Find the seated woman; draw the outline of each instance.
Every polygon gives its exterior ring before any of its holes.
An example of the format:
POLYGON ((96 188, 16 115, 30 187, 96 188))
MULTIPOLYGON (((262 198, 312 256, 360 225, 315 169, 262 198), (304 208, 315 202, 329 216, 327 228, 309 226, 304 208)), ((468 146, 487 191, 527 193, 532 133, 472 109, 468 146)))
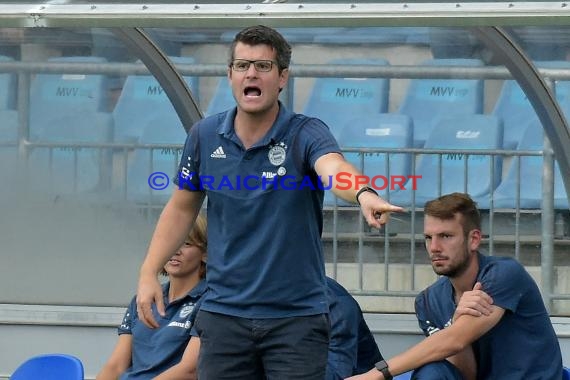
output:
POLYGON ((196 370, 200 341, 194 327, 194 320, 202 298, 207 288, 205 280, 207 248, 206 219, 201 213, 185 242, 166 264, 162 274, 168 276, 169 281, 162 286, 166 316, 160 317, 153 306, 154 317, 159 323, 159 328, 151 329, 144 325, 137 317, 136 300, 133 298, 118 329, 119 337, 115 348, 110 357, 97 376, 96 380, 121 379, 183 379, 196 378, 196 370))

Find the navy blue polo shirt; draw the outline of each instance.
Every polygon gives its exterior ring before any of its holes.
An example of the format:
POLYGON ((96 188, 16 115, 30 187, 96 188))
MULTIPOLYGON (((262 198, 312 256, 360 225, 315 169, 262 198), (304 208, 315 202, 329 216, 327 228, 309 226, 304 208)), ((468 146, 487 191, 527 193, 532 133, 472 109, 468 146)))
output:
POLYGON ((336 141, 325 124, 319 120, 290 112, 281 103, 278 117, 264 138, 246 150, 234 131, 236 108, 204 119, 195 124, 189 133, 181 160, 177 181, 179 186, 191 191, 203 190, 207 193, 208 249, 207 279, 210 290, 202 306, 203 310, 247 318, 274 318, 320 314, 328 312, 323 252, 321 244, 323 191, 314 169, 315 162, 323 155, 340 150, 336 141))
POLYGON ((185 296, 169 304, 168 299, 169 283, 163 284, 163 295, 166 316, 161 317, 156 310, 156 305, 151 306, 155 320, 159 323, 159 327, 154 329, 149 328, 138 319, 136 308, 136 297, 132 300, 118 329, 118 334, 132 334, 132 359, 131 366, 121 375, 120 380, 148 379, 153 378, 174 365, 179 363, 191 337, 198 335, 194 326, 194 320, 204 295, 207 291, 206 281, 201 281, 185 296))
MULTIPOLYGON (((479 255, 479 270, 476 281, 482 283, 482 289, 493 298, 493 303, 505 310, 504 316, 494 327, 472 344, 477 362, 477 378, 482 380, 562 379, 562 362, 559 344, 536 283, 520 263, 514 259, 479 255)), ((426 335, 430 335, 450 325, 455 309, 453 287, 448 278, 444 276, 417 296, 416 301, 416 312, 420 326, 426 335)))

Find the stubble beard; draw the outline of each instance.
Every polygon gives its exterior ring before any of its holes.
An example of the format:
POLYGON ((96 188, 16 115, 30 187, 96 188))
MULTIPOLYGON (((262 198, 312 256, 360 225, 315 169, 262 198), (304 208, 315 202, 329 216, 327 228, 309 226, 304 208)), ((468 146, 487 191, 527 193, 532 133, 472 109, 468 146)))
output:
POLYGON ((461 276, 466 271, 469 266, 470 260, 470 253, 466 243, 463 248, 464 253, 460 262, 450 267, 446 268, 441 268, 433 267, 434 272, 438 275, 443 275, 450 278, 456 278, 461 276))

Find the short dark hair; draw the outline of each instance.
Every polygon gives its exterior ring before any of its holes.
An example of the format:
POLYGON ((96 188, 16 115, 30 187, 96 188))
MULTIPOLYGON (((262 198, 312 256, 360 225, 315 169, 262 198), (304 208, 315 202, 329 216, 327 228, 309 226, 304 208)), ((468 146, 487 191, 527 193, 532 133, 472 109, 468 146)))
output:
POLYGON ((281 72, 289 67, 291 59, 291 47, 284 37, 274 29, 263 25, 256 25, 244 29, 237 33, 231 45, 229 55, 229 65, 234 60, 235 48, 238 42, 253 46, 262 44, 267 45, 274 49, 276 52, 276 58, 279 72, 281 72))
POLYGON ((456 193, 447 194, 439 197, 426 203, 424 209, 424 214, 443 220, 449 220, 454 218, 456 214, 461 214, 461 221, 465 234, 474 229, 481 230, 481 219, 477 204, 468 194, 455 192, 456 193))

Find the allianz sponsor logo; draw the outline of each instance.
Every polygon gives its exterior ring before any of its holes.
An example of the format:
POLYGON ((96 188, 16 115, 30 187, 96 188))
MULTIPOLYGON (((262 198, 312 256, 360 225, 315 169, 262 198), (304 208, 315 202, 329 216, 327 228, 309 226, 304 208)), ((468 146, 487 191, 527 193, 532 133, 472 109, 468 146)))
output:
POLYGON ((265 171, 263 172, 262 173, 262 178, 272 179, 273 178, 278 174, 274 172, 269 172, 265 171))
POLYGON ((476 131, 466 130, 467 131, 459 130, 461 131, 457 131, 456 136, 457 139, 475 139, 479 137, 480 133, 480 131, 476 131))
POLYGON ((226 157, 226 155, 224 151, 222 146, 220 145, 217 149, 212 152, 210 156, 212 158, 220 158, 225 159, 226 157))
POLYGON ((177 322, 173 321, 168 324, 169 327, 177 327, 186 329, 190 329, 192 327, 192 323, 191 321, 181 322, 177 322))

